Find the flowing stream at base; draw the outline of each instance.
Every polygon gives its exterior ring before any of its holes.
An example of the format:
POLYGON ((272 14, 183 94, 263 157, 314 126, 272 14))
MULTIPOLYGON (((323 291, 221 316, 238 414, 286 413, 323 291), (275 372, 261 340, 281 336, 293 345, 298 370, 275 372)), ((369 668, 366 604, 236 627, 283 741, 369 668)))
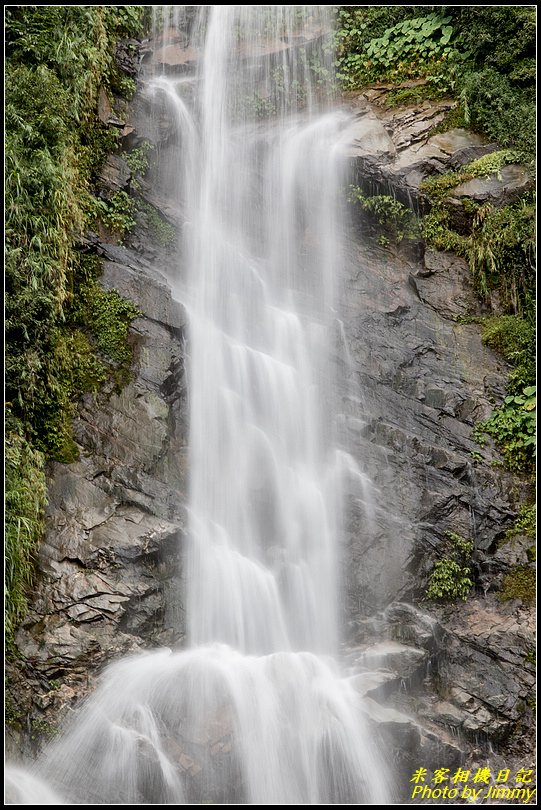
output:
POLYGON ((10 774, 19 803, 245 803, 262 804, 389 803, 388 778, 363 709, 363 701, 339 668, 339 576, 344 477, 353 473, 362 478, 353 460, 339 448, 335 427, 336 363, 330 363, 338 333, 335 288, 341 259, 338 196, 340 184, 339 137, 343 116, 322 104, 314 77, 328 75, 330 57, 321 47, 331 7, 229 7, 200 7, 193 33, 200 48, 199 71, 193 82, 158 76, 148 88, 167 107, 179 129, 184 164, 177 167, 179 192, 187 217, 177 293, 189 312, 190 477, 186 605, 189 643, 184 651, 161 650, 127 658, 110 666, 74 721, 24 778, 10 774), (43 778, 53 798, 38 786, 43 778))

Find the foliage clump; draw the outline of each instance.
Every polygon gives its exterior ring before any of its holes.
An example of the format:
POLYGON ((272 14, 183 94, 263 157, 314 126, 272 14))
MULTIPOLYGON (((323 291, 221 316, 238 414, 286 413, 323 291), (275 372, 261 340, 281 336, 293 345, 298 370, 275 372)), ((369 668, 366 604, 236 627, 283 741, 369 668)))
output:
POLYGON ((32 581, 39 537, 42 531, 46 498, 46 486, 44 468, 44 456, 25 438, 22 424, 8 411, 6 422, 5 479, 5 595, 6 640, 10 643, 15 629, 26 613, 27 605, 27 593, 32 581))
POLYGON ((501 406, 495 409, 487 420, 477 423, 474 434, 478 441, 483 444, 483 433, 493 437, 503 453, 507 468, 514 472, 534 472, 536 455, 536 386, 528 386, 521 394, 507 396, 501 406))
POLYGON ((118 37, 140 35, 145 8, 130 6, 12 6, 6 8, 5 183, 6 238, 5 279, 5 386, 8 411, 6 438, 6 610, 8 644, 26 609, 26 593, 32 580, 35 553, 42 530, 46 496, 44 470, 46 460, 72 462, 78 455, 71 422, 77 400, 87 391, 97 391, 110 372, 121 362, 129 362, 126 346, 120 347, 135 309, 112 293, 96 293, 93 317, 80 318, 80 291, 88 282, 85 259, 79 248, 96 206, 91 190, 102 161, 116 143, 116 137, 97 119, 97 104, 100 87, 111 88, 118 71, 113 58, 118 37), (114 337, 105 342, 105 332, 114 337))
POLYGON ((451 601, 458 598, 466 600, 473 586, 471 560, 471 556, 473 552, 473 545, 472 541, 452 532, 447 532, 447 555, 435 563, 429 577, 426 593, 427 600, 444 601, 451 601))
POLYGON ((507 385, 507 394, 518 394, 527 386, 534 384, 536 379, 536 364, 535 360, 536 348, 536 331, 534 323, 518 316, 505 315, 489 317, 482 324, 482 339, 485 344, 501 354, 513 367, 509 375, 507 385))
POLYGON ((411 209, 389 195, 366 195, 359 186, 351 185, 348 197, 349 201, 358 205, 379 225, 383 226, 385 233, 397 243, 405 239, 415 239, 419 237, 419 227, 417 218, 411 209))

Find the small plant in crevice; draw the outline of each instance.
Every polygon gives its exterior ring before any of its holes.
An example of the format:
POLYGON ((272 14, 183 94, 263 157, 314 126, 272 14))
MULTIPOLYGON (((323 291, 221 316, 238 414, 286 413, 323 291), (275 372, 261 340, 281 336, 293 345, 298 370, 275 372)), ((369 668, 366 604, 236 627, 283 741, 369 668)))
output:
POLYGON ((131 171, 133 175, 131 182, 132 188, 136 190, 140 188, 140 178, 144 177, 150 166, 150 154, 155 147, 148 141, 144 141, 141 145, 130 151, 122 153, 122 156, 131 171))
POLYGON ((418 220, 413 211, 405 205, 389 195, 366 195, 359 186, 350 184, 348 198, 349 203, 358 204, 377 225, 381 226, 385 229, 384 244, 388 246, 390 238, 398 244, 405 239, 413 240, 420 237, 418 220))
POLYGON ((506 540, 510 539, 518 535, 524 535, 533 539, 536 539, 536 503, 522 506, 516 519, 511 528, 507 530, 505 537, 506 540))
POLYGON ((96 207, 95 212, 97 216, 103 223, 109 229, 122 237, 133 230, 136 225, 135 215, 136 207, 135 201, 124 191, 116 191, 108 200, 104 200, 96 198, 96 207))
POLYGON ((160 214, 159 210, 145 200, 138 198, 136 205, 139 218, 148 229, 150 237, 162 247, 171 247, 175 242, 177 233, 174 227, 160 214))
POLYGON ((493 438, 503 454, 507 468, 513 472, 534 472, 536 456, 536 386, 529 386, 524 388, 521 394, 507 396, 501 406, 495 409, 488 419, 476 425, 472 435, 480 444, 483 440, 483 433, 493 438))
POLYGON ((435 563, 429 577, 426 593, 426 599, 437 601, 451 601, 458 598, 466 600, 473 586, 471 559, 473 551, 473 542, 453 532, 446 532, 447 554, 435 563))
POLYGON ((31 721, 31 727, 30 736, 31 740, 35 742, 41 739, 50 740, 54 738, 59 732, 58 728, 48 721, 42 718, 38 718, 31 721))
POLYGON ((513 367, 509 375, 506 388, 508 394, 519 394, 526 387, 534 384, 536 379, 536 331, 534 323, 518 316, 505 315, 486 318, 482 324, 482 339, 483 343, 501 354, 513 367))

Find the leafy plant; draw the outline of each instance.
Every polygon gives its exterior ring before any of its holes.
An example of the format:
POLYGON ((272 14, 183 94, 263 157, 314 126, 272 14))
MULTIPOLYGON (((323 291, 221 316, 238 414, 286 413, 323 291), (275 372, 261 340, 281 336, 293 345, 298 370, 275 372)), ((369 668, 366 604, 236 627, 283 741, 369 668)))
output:
POLYGON ((426 16, 407 19, 386 30, 382 37, 372 39, 365 48, 365 53, 368 58, 367 66, 376 71, 380 76, 384 76, 395 68, 405 72, 410 76, 418 75, 426 71, 426 64, 438 57, 446 58, 452 49, 449 44, 453 34, 453 28, 449 23, 451 18, 432 13, 426 16))
POLYGON ((136 202, 124 191, 117 191, 107 200, 96 200, 96 212, 105 225, 121 237, 132 231, 136 224, 135 214, 136 210, 136 202))
POLYGON ((9 410, 6 422, 5 482, 5 594, 6 642, 11 646, 15 629, 27 611, 27 592, 33 581, 37 548, 43 527, 46 492, 43 455, 32 446, 24 435, 22 423, 11 415, 9 410))
POLYGON ((452 43, 454 32, 450 17, 435 12, 422 16, 417 16, 417 10, 414 6, 407 17, 389 26, 378 37, 366 20, 358 20, 357 27, 347 26, 348 15, 340 15, 340 22, 347 27, 338 28, 338 75, 346 89, 364 83, 385 79, 397 82, 406 79, 427 76, 433 85, 432 91, 446 92, 454 82, 452 66, 455 62, 460 62, 468 55, 458 51, 452 43), (357 41, 356 49, 350 46, 357 41))
POLYGON ((388 233, 397 242, 401 242, 404 238, 411 239, 418 238, 419 234, 418 220, 413 212, 406 206, 391 196, 385 195, 379 195, 367 196, 359 186, 351 185, 348 197, 349 201, 360 205, 363 210, 368 213, 377 224, 385 227, 388 233))
POLYGON ((473 545, 472 541, 452 532, 446 532, 448 553, 449 554, 436 562, 429 577, 426 593, 426 598, 430 600, 449 601, 459 598, 466 600, 473 586, 471 562, 471 557, 473 550, 473 545))
POLYGON ((517 518, 512 527, 508 529, 505 536, 507 540, 519 535, 524 535, 531 538, 536 538, 536 504, 522 506, 520 510, 517 518))
POLYGON ((535 467, 536 445, 536 386, 527 386, 520 395, 511 395, 506 397, 502 406, 495 409, 488 419, 476 425, 475 434, 485 433, 493 437, 503 453, 507 467, 512 471, 519 472, 533 472, 535 467))
POLYGON ((124 152, 122 156, 133 174, 132 187, 136 189, 139 187, 138 178, 143 177, 149 168, 150 162, 149 157, 154 147, 149 141, 144 141, 140 146, 128 152, 124 152))
POLYGON ((483 323, 482 330, 482 339, 484 343, 500 353, 505 359, 514 366, 509 375, 507 386, 507 393, 512 394, 518 394, 527 386, 534 384, 536 379, 536 334, 535 325, 529 320, 513 315, 488 317, 483 323))
POLYGON ((370 81, 364 63, 366 59, 364 52, 371 39, 382 36, 384 32, 401 20, 415 15, 415 10, 410 7, 403 7, 376 6, 360 7, 340 6, 337 11, 335 42, 337 58, 335 64, 338 79, 344 89, 349 90, 357 88, 370 81))

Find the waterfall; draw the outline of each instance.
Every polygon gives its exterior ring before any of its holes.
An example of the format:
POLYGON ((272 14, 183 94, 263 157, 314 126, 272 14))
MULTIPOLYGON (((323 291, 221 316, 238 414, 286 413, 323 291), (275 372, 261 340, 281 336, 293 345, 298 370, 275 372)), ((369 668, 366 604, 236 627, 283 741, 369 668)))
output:
POLYGON ((178 277, 171 281, 189 316, 187 348, 190 422, 189 537, 187 555, 187 648, 180 651, 160 650, 126 658, 108 667, 98 688, 59 739, 48 747, 34 768, 32 780, 42 779, 67 803, 186 803, 263 804, 390 803, 388 776, 360 697, 340 668, 340 583, 344 472, 353 465, 337 437, 337 364, 332 362, 339 329, 337 282, 341 262, 339 192, 341 181, 339 140, 343 117, 326 99, 332 56, 323 48, 332 7, 201 6, 192 31, 199 67, 193 82, 159 75, 150 82, 148 92, 165 102, 182 144, 183 162, 175 168, 179 199, 187 215, 178 277))

